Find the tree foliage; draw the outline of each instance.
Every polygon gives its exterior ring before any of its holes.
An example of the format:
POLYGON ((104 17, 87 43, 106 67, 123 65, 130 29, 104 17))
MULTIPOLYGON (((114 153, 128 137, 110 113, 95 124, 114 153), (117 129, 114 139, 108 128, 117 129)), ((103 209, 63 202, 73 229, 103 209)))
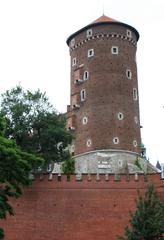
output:
POLYGON ((73 158, 69 155, 68 154, 68 158, 62 163, 62 169, 63 173, 69 176, 70 175, 75 173, 75 162, 73 158))
POLYGON ((2 95, 1 110, 1 114, 6 117, 7 122, 7 126, 5 134, 7 138, 10 137, 10 139, 15 139, 17 144, 23 148, 25 147, 25 143, 27 136, 29 136, 33 134, 33 123, 41 112, 43 114, 51 111, 52 113, 53 109, 50 103, 49 103, 45 93, 41 93, 40 90, 38 90, 34 92, 28 91, 30 90, 24 91, 24 89, 19 85, 9 90, 8 90, 3 94, 2 95))
POLYGON ((69 153, 67 149, 68 144, 72 141, 72 137, 69 132, 65 129, 65 120, 61 115, 60 117, 54 113, 47 113, 45 114, 39 114, 37 119, 36 120, 33 124, 34 131, 33 138, 34 145, 33 153, 37 150, 40 155, 45 159, 46 163, 56 162, 60 162, 67 159, 67 155, 69 155, 69 153), (39 150, 38 148, 39 145, 39 150))
POLYGON ((147 186, 147 189, 143 197, 138 191, 138 198, 136 201, 136 209, 135 213, 130 212, 130 222, 129 220, 130 226, 125 226, 125 237, 120 237, 117 239, 128 240, 151 240, 164 239, 161 237, 164 232, 164 202, 161 201, 158 194, 154 189, 154 186, 151 184, 147 186))
POLYGON ((58 162, 63 161, 66 155, 68 154, 66 148, 71 141, 72 137, 70 133, 65 129, 65 119, 61 114, 57 114, 55 110, 49 102, 47 97, 45 93, 41 93, 40 90, 33 92, 28 90, 26 91, 19 85, 9 91, 9 90, 2 94, 1 113, 6 118, 7 126, 5 134, 6 138, 14 139, 23 151, 27 151, 31 153, 44 158, 46 164, 53 162, 58 162))
MULTIPOLYGON (((8 212, 11 216, 12 215, 14 214, 13 209, 8 200, 9 200, 10 197, 19 197, 22 193, 21 187, 30 184, 29 174, 30 172, 33 168, 37 168, 42 164, 43 160, 43 159, 39 158, 34 155, 21 151, 19 147, 16 144, 14 140, 10 140, 5 138, 3 135, 5 131, 4 126, 5 128, 5 123, 4 119, 0 116, 0 219, 5 219, 8 212)), ((4 235, 3 230, 4 229, 0 229, 0 239, 2 239, 4 235)))

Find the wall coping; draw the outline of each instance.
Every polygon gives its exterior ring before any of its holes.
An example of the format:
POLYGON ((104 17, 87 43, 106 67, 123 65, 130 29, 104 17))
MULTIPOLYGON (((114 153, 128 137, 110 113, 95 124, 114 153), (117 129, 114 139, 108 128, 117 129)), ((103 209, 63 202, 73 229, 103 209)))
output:
POLYGON ((100 183, 120 183, 127 183, 142 182, 160 182, 164 183, 164 178, 161 178, 161 174, 159 173, 144 174, 140 173, 130 174, 109 174, 111 173, 105 174, 85 174, 69 175, 69 176, 62 174, 45 173, 41 173, 39 174, 32 174, 30 175, 30 179, 35 182, 36 181, 48 181, 56 183, 70 183, 68 184, 75 183, 85 182, 100 183))
POLYGON ((127 151, 129 150, 114 149, 102 149, 100 150, 96 150, 90 151, 83 153, 73 156, 73 158, 79 157, 82 156, 91 154, 99 152, 107 152, 105 153, 110 152, 108 153, 112 152, 111 153, 117 152, 115 153, 123 153, 130 154, 136 156, 138 156, 142 158, 137 152, 127 151))

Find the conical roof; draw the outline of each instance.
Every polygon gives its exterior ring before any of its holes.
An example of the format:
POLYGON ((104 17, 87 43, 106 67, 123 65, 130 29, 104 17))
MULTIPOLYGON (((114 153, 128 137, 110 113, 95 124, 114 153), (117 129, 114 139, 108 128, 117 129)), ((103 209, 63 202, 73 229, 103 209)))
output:
POLYGON ((137 40, 137 42, 139 38, 139 34, 137 30, 133 27, 129 25, 116 20, 105 15, 103 15, 101 16, 97 19, 88 25, 79 30, 68 37, 67 41, 66 41, 69 46, 69 44, 70 40, 72 39, 77 35, 83 31, 84 31, 95 26, 100 25, 105 25, 103 24, 108 25, 106 24, 111 25, 109 24, 121 25, 128 28, 129 29, 130 29, 135 32, 137 40))
POLYGON ((103 15, 97 19, 96 20, 92 22, 92 24, 96 23, 109 22, 118 22, 118 21, 105 15, 103 15))

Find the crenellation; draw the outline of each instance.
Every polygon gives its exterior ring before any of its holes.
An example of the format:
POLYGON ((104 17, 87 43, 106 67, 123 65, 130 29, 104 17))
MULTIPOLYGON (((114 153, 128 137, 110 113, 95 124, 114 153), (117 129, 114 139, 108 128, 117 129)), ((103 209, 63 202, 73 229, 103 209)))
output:
POLYGON ((97 173, 96 176, 96 181, 100 181, 101 179, 99 173, 97 173))
POLYGON ((51 173, 49 173, 48 180, 51 181, 53 180, 53 174, 51 173))
POLYGON ((135 177, 134 175, 135 181, 138 181, 139 177, 138 178, 138 173, 135 173, 135 177))
POLYGON ((103 183, 108 182, 110 186, 111 181, 112 183, 113 184, 118 182, 126 184, 138 182, 143 183, 151 182, 155 180, 156 181, 161 181, 161 183, 164 182, 164 179, 162 178, 160 173, 148 174, 141 174, 137 173, 131 174, 114 174, 106 173, 102 174, 96 173, 80 174, 82 173, 72 175, 56 174, 51 173, 45 174, 42 173, 38 174, 34 174, 33 181, 34 182, 42 181, 47 182, 45 181, 55 182, 59 182, 66 183, 70 182, 71 183, 86 182, 94 182, 92 183, 101 182, 103 185, 103 183))
POLYGON ((122 233, 124 228, 128 224, 129 218, 129 211, 135 210, 135 200, 137 197, 137 190, 144 193, 147 184, 152 183, 154 184, 155 188, 160 194, 160 198, 164 200, 164 179, 161 179, 160 173, 156 174, 147 174, 147 182, 145 182, 144 174, 138 174, 138 179, 136 182, 136 174, 125 174, 118 176, 120 177, 119 181, 115 181, 115 174, 89 174, 91 180, 88 182, 88 174, 82 174, 81 176, 81 180, 77 179, 77 175, 71 175, 69 180, 67 176, 55 174, 42 174, 42 181, 40 181, 40 174, 36 174, 31 186, 24 189, 22 197, 12 200, 12 205, 14 209, 14 216, 9 216, 4 220, 0 220, 1 227, 5 229, 6 240, 27 240, 31 239, 36 240, 41 240, 52 239, 56 240, 60 239, 64 240, 87 239, 97 239, 106 240, 106 236, 110 236, 110 240, 115 240, 117 235, 122 233), (50 176, 52 176, 52 180, 48 181, 50 176), (96 180, 97 176, 99 176, 100 180, 96 180), (126 180, 128 176, 129 181, 126 180))
POLYGON ((88 175, 88 181, 92 181, 92 176, 89 172, 88 175))
POLYGON ((109 181, 109 174, 107 172, 105 175, 105 181, 109 181))

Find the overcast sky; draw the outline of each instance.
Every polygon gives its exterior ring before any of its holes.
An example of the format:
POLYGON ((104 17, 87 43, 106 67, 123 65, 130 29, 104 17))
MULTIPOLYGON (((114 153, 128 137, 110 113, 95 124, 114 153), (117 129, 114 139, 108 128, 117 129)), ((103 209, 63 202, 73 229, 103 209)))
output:
POLYGON ((147 149, 147 155, 152 163, 155 164, 157 160, 164 163, 164 142, 163 138, 164 134, 164 81, 163 73, 164 63, 163 59, 164 53, 164 0, 85 0, 81 1, 73 0, 62 0, 58 1, 54 0, 0 0, 0 81, 1 85, 0 89, 0 93, 4 92, 19 83, 26 89, 34 90, 38 88, 46 92, 51 102, 59 112, 65 112, 67 103, 69 105, 70 81, 70 60, 68 48, 66 44, 66 40, 71 34, 90 23, 102 15, 104 7, 105 15, 133 26, 139 31, 140 36, 137 53, 138 73, 140 104, 140 116, 142 128, 142 140, 147 149))

